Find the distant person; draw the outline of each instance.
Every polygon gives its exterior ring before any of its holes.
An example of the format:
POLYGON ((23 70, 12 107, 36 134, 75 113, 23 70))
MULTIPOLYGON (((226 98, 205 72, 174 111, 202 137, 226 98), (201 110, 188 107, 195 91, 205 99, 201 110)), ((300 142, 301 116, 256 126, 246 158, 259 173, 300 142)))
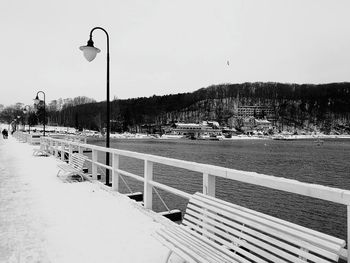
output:
POLYGON ((3 129, 2 132, 3 138, 6 139, 8 138, 8 133, 7 129, 3 129))

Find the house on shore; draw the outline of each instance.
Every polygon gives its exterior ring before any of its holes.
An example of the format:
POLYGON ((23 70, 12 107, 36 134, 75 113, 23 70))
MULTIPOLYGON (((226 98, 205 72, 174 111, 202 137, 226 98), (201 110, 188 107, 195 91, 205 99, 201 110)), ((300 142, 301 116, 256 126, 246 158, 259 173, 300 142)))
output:
POLYGON ((204 121, 201 123, 182 123, 178 122, 173 124, 172 129, 171 129, 173 133, 178 133, 176 134, 182 135, 193 138, 197 138, 205 134, 213 135, 217 135, 221 134, 222 130, 218 122, 214 121, 204 121))

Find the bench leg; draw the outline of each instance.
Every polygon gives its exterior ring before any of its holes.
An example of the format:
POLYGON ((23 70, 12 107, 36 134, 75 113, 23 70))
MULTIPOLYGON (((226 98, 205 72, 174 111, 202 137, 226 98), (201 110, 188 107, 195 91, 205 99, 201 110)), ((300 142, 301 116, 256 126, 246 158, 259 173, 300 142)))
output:
POLYGON ((172 250, 169 250, 169 252, 165 261, 165 263, 168 263, 169 260, 171 255, 173 252, 172 250))
POLYGON ((181 263, 185 263, 192 262, 194 261, 188 261, 176 253, 175 253, 170 249, 166 259, 165 263, 169 263, 174 262, 181 263), (175 260, 173 257, 172 260, 169 259, 172 257, 170 256, 174 255, 176 256, 175 260), (169 260, 171 261, 170 262, 169 261, 169 260))
POLYGON ((84 180, 84 179, 83 175, 80 174, 76 174, 79 175, 81 178, 81 182, 85 181, 84 180))
MULTIPOLYGON (((69 176, 77 175, 80 176, 82 183, 84 180, 84 179, 83 175, 75 172, 69 172, 65 174, 65 176, 66 180, 69 176)), ((57 176, 58 178, 62 170, 60 169, 57 174, 57 176)))

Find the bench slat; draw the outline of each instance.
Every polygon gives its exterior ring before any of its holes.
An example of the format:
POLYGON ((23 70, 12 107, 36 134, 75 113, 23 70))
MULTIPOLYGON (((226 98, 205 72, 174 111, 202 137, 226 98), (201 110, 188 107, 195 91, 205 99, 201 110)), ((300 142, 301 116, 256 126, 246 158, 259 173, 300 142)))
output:
POLYGON ((181 225, 172 225, 156 232, 158 239, 173 252, 179 255, 189 262, 200 262, 221 263, 225 262, 256 263, 269 263, 273 262, 284 263, 303 263, 307 262, 322 263, 338 262, 340 255, 343 254, 346 242, 338 238, 282 220, 277 218, 199 193, 195 193, 190 199, 181 225))
POLYGON ((72 157, 74 155, 76 160, 79 161, 83 161, 83 162, 88 158, 85 156, 81 157, 83 156, 76 156, 79 154, 73 154, 72 157))
POLYGON ((250 231, 251 229, 247 228, 243 225, 235 224, 228 220, 223 220, 218 222, 208 217, 208 216, 212 216, 208 213, 202 214, 204 215, 196 214, 194 218, 191 214, 187 214, 183 222, 184 225, 190 225, 192 222, 202 227, 201 230, 204 234, 206 231, 213 232, 218 235, 230 240, 252 251, 261 256, 274 262, 288 262, 283 260, 284 259, 297 263, 304 263, 305 261, 300 259, 298 256, 320 263, 327 263, 329 262, 304 251, 298 248, 274 239, 267 236, 259 235, 260 233, 256 231, 250 231), (240 228, 241 231, 231 228, 231 224, 240 228), (295 254, 295 255, 285 252, 289 251, 295 254), (249 233, 253 235, 244 234, 246 233, 249 233), (279 245, 277 247, 272 245, 279 245))
POLYGON ((267 219, 269 222, 273 222, 281 224, 296 230, 302 231, 303 233, 307 233, 320 239, 323 240, 329 241, 329 242, 337 244, 342 247, 345 247, 346 243, 345 240, 340 239, 336 237, 325 234, 321 232, 304 227, 284 220, 271 216, 237 205, 206 195, 196 192, 198 193, 194 194, 194 198, 199 198, 204 199, 211 200, 220 204, 230 207, 234 209, 238 209, 257 216, 261 218, 267 219))
MULTIPOLYGON (((265 260, 261 258, 260 258, 246 250, 239 247, 240 246, 235 246, 231 243, 219 237, 215 234, 209 231, 205 233, 205 238, 209 240, 212 240, 211 244, 216 243, 221 244, 221 246, 223 246, 230 256, 235 255, 244 257, 248 259, 247 263, 248 262, 265 263, 269 262, 265 260), (213 242, 214 239, 217 242, 213 242), (230 251, 231 248, 234 251, 230 251)), ((199 234, 201 230, 201 228, 197 225, 192 223, 187 226, 185 226, 189 228, 193 231, 187 231, 194 235, 199 235, 203 237, 203 235, 199 234)))
POLYGON ((170 229, 163 229, 163 231, 159 232, 157 234, 170 243, 179 248, 191 257, 193 262, 205 262, 212 263, 206 259, 207 258, 200 253, 199 256, 196 250, 195 253, 191 248, 190 250, 187 243, 183 243, 183 240, 174 238, 174 236, 170 234, 169 234, 168 230, 170 229))
POLYGON ((249 263, 252 262, 242 257, 234 252, 229 250, 226 246, 222 246, 221 244, 216 243, 200 234, 195 231, 193 231, 188 227, 180 224, 179 228, 176 229, 176 233, 182 233, 180 234, 185 235, 192 241, 201 243, 199 244, 204 244, 207 246, 211 247, 217 251, 214 253, 221 253, 224 258, 227 258, 231 263, 232 259, 235 262, 249 263))
MULTIPOLYGON (((72 155, 70 161, 68 164, 64 163, 65 164, 59 164, 58 166, 59 168, 67 173, 71 173, 75 173, 81 176, 83 175, 81 175, 83 172, 83 166, 85 162, 88 158, 87 156, 77 153, 73 154, 72 155)), ((70 174, 66 175, 68 176, 70 174)), ((58 173, 57 176, 59 173, 58 171, 58 173)))
POLYGON ((221 262, 227 260, 227 261, 238 260, 240 261, 245 260, 237 255, 232 256, 232 253, 227 251, 227 249, 220 246, 221 247, 213 247, 212 243, 209 239, 205 238, 204 239, 202 235, 198 235, 195 231, 189 231, 188 227, 182 225, 180 228, 174 228, 169 231, 178 236, 183 240, 186 240, 187 242, 196 243, 198 247, 199 247, 204 250, 211 255, 215 255, 217 259, 221 262))
POLYGON ((236 205, 234 208, 228 204, 222 203, 226 201, 218 202, 215 200, 211 200, 207 198, 202 198, 198 195, 193 199, 205 203, 205 207, 206 205, 217 207, 224 210, 232 213, 236 213, 250 220, 254 220, 264 225, 272 228, 277 227, 279 231, 282 231, 294 236, 301 238, 311 243, 314 243, 326 247, 332 247, 337 253, 345 241, 341 240, 342 245, 338 244, 340 242, 335 242, 329 241, 330 236, 322 233, 325 237, 318 237, 314 235, 310 235, 305 229, 299 230, 295 228, 292 223, 288 222, 289 225, 285 224, 281 224, 278 222, 274 222, 274 220, 267 219, 267 215, 254 211, 254 213, 251 213, 252 210, 247 209, 236 205), (288 227, 292 225, 293 227, 288 227))
POLYGON ((193 258, 195 258, 192 254, 188 255, 187 253, 188 253, 184 246, 180 245, 176 246, 170 241, 166 238, 161 235, 160 232, 161 231, 158 231, 155 236, 155 238, 168 248, 171 251, 178 255, 187 262, 190 263, 198 263, 198 261, 193 258))
MULTIPOLYGON (((244 240, 232 239, 229 240, 232 242, 229 242, 226 240, 221 237, 223 236, 218 235, 218 231, 213 228, 208 228, 209 231, 204 234, 203 235, 221 244, 226 245, 227 249, 231 249, 235 252, 232 253, 237 253, 242 254, 242 255, 250 260, 254 260, 253 262, 261 263, 265 263, 269 262, 267 261, 262 258, 256 256, 249 251, 245 251, 247 250, 240 248, 242 247, 246 248, 246 244, 244 244, 244 240), (216 231, 210 231, 210 229, 216 231)), ((198 232, 202 231, 201 227, 195 220, 193 223, 189 221, 187 221, 184 225, 198 232)), ((286 263, 286 261, 281 261, 281 263, 286 263)), ((256 250, 253 251, 256 252, 256 250)))
POLYGON ((333 258, 334 255, 338 255, 342 247, 337 244, 332 243, 326 240, 323 240, 314 236, 311 236, 306 233, 289 228, 284 225, 280 225, 269 221, 256 215, 253 215, 240 210, 234 209, 229 209, 221 204, 218 204, 211 200, 205 200, 197 198, 191 200, 191 203, 196 204, 199 206, 209 207, 216 212, 255 228, 257 228, 262 231, 266 233, 272 234, 277 237, 287 240, 289 240, 296 245, 303 247, 321 254, 329 258, 333 258), (328 251, 334 252, 329 255, 328 251), (324 248, 321 250, 317 248, 324 248))
MULTIPOLYGON (((242 235, 233 236, 229 233, 229 229, 223 225, 219 226, 224 230, 221 230, 210 224, 205 224, 199 219, 197 219, 189 215, 187 219, 183 224, 191 227, 199 225, 199 230, 202 231, 203 235, 207 235, 207 232, 211 233, 215 233, 215 237, 214 240, 221 243, 223 239, 228 240, 233 244, 229 247, 235 251, 237 246, 243 247, 257 254, 261 257, 270 260, 274 262, 279 261, 282 263, 287 263, 280 258, 278 258, 274 255, 263 250, 255 245, 262 245, 262 247, 266 249, 266 246, 264 247, 265 244, 261 242, 252 243, 248 242, 248 238, 244 239, 242 235)), ((208 223, 212 223, 212 220, 208 220, 203 217, 203 221, 204 220, 208 223)))
MULTIPOLYGON (((314 261, 318 259, 318 257, 316 257, 312 254, 306 252, 297 247, 293 246, 260 232, 253 229, 249 228, 242 224, 236 223, 225 218, 221 218, 222 222, 231 227, 223 226, 219 227, 226 230, 234 235, 239 236, 248 241, 259 246, 263 247, 268 250, 271 251, 277 255, 280 255, 287 259, 291 259, 285 251, 286 250, 303 257, 314 261)), ((214 221, 208 218, 207 217, 211 217, 215 219, 216 213, 211 212, 198 209, 199 208, 190 204, 188 206, 189 209, 196 211, 200 213, 204 216, 207 216, 203 221, 207 221, 215 225, 216 221, 214 221)), ((186 222, 187 218, 187 213, 190 215, 194 215, 188 211, 187 211, 183 222, 186 222)), ((201 218, 197 213, 196 217, 201 218)))
POLYGON ((225 257, 225 255, 222 255, 219 251, 214 249, 205 243, 198 239, 194 239, 192 235, 187 231, 181 231, 181 229, 175 229, 169 228, 171 229, 167 229, 168 235, 170 234, 173 238, 182 243, 186 245, 187 248, 201 255, 202 258, 204 258, 210 262, 218 262, 218 263, 231 261, 230 257, 225 257))
MULTIPOLYGON (((321 247, 311 243, 306 240, 293 234, 291 236, 289 228, 286 232, 285 226, 280 227, 272 222, 269 226, 267 222, 261 223, 259 218, 249 218, 249 215, 245 214, 242 215, 240 211, 233 210, 229 211, 220 205, 219 207, 210 206, 210 204, 202 202, 202 201, 197 199, 195 200, 192 199, 190 202, 200 207, 205 207, 205 209, 210 210, 214 212, 241 223, 246 226, 267 234, 274 237, 285 241, 314 252, 318 254, 333 260, 338 260, 339 256, 335 251, 328 248, 324 245, 321 247)), ((336 245, 331 244, 333 250, 336 245)), ((186 210, 186 214, 191 212, 186 210)), ((301 237, 304 233, 300 233, 301 237)), ((341 248, 337 247, 339 249, 341 248)))

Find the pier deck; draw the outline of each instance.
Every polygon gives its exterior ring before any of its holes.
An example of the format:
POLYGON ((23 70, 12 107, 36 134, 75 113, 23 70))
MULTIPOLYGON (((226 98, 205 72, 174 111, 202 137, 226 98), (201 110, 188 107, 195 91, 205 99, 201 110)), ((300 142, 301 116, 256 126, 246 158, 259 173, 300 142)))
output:
POLYGON ((133 263, 138 262, 163 262, 168 251, 150 235, 160 225, 143 213, 127 198, 117 193, 111 194, 95 184, 90 182, 74 183, 66 183, 56 176, 58 160, 53 157, 38 157, 32 156, 33 146, 18 142, 11 136, 8 140, 0 139, 0 262, 105 262, 133 263))

